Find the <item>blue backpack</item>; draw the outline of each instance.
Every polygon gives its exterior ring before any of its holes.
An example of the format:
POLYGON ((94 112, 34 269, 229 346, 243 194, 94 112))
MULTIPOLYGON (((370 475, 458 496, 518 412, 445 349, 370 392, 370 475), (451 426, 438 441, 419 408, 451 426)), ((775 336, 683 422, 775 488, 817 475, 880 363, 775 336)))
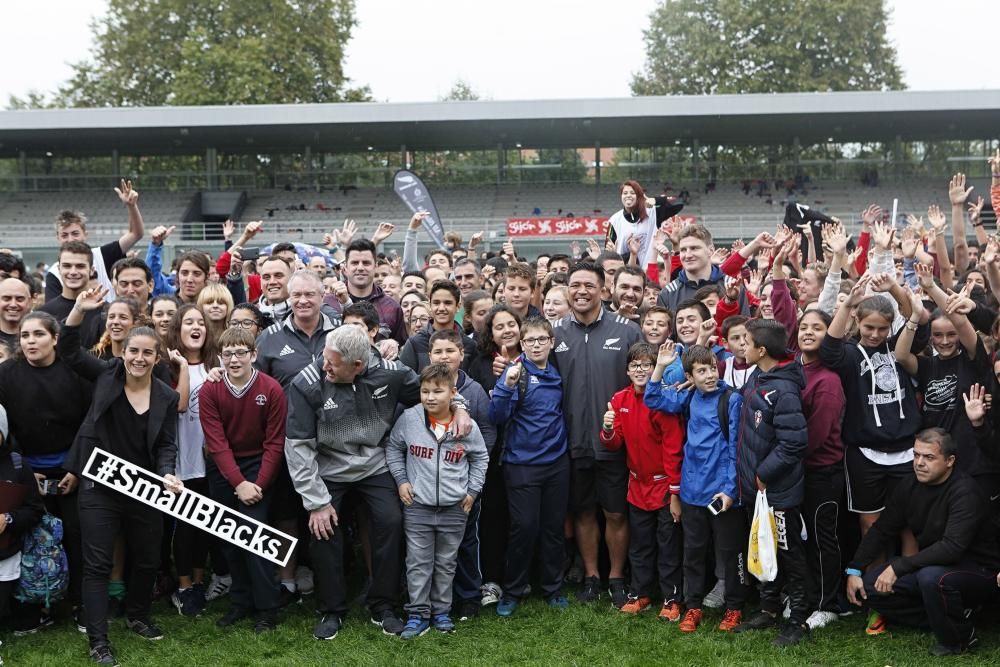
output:
MULTIPOLYGON (((67 556, 62 545, 63 535, 62 520, 46 511, 39 523, 25 536, 21 554, 21 573, 18 587, 15 596, 19 601, 48 607, 61 599, 64 595, 69 583, 69 572, 67 556)), ((21 457, 14 452, 12 456, 16 469, 21 469, 21 457)))

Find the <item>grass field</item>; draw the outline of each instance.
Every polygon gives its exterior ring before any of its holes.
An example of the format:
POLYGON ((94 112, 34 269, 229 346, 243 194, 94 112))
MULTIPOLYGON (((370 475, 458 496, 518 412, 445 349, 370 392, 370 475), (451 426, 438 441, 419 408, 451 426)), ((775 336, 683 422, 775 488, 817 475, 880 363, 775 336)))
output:
MULTIPOLYGON (((627 618, 612 609, 606 599, 590 607, 574 603, 564 612, 551 611, 539 600, 528 601, 511 619, 499 619, 490 607, 479 619, 459 624, 456 635, 442 635, 434 631, 408 643, 382 634, 360 610, 353 610, 336 639, 322 642, 311 639, 315 619, 309 597, 304 604, 283 613, 279 631, 258 638, 247 621, 236 630, 220 631, 213 623, 228 608, 225 599, 212 603, 204 616, 195 620, 183 618, 160 602, 153 612, 166 637, 158 642, 147 642, 126 631, 120 618, 111 624, 111 640, 122 665, 367 665, 489 665, 506 664, 585 665, 816 665, 892 666, 943 664, 970 665, 1000 665, 1000 633, 995 629, 1000 616, 994 613, 979 619, 981 647, 975 654, 945 659, 931 657, 926 651, 934 643, 932 635, 898 628, 886 636, 866 637, 863 631, 864 620, 859 613, 818 631, 803 645, 782 651, 769 646, 775 630, 736 636, 715 631, 720 613, 710 613, 696 635, 679 634, 676 624, 659 623, 654 611, 627 618)), ((1 652, 8 665, 86 665, 86 638, 65 622, 33 636, 5 639, 1 652)))

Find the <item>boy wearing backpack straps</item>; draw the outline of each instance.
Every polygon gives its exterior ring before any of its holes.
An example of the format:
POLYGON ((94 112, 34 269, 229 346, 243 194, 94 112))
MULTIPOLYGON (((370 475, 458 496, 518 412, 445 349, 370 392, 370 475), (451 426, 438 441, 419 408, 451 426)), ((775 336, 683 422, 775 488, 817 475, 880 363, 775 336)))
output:
POLYGON ((682 550, 680 485, 682 452, 684 436, 680 419, 676 416, 649 410, 642 400, 657 357, 656 348, 648 343, 636 343, 628 350, 627 371, 632 385, 614 394, 604 416, 600 438, 602 444, 611 451, 625 447, 629 474, 627 499, 629 507, 631 581, 628 601, 620 608, 623 613, 636 614, 651 606, 651 595, 658 575, 659 588, 664 601, 658 617, 665 621, 679 621, 682 612, 681 567, 682 550))
POLYGON ((681 472, 680 495, 684 532, 684 594, 687 610, 678 628, 683 632, 695 632, 701 621, 710 538, 717 543, 722 554, 725 570, 725 613, 718 629, 731 632, 742 620, 742 609, 748 591, 744 554, 748 538, 748 526, 745 513, 734 508, 737 496, 736 456, 742 396, 719 379, 717 359, 705 346, 695 345, 684 351, 681 360, 687 382, 693 384, 693 389, 685 390, 663 383, 664 371, 677 359, 676 343, 669 341, 660 346, 654 370, 645 392, 645 405, 651 409, 685 416, 686 434, 681 472), (716 513, 708 508, 715 502, 716 513))

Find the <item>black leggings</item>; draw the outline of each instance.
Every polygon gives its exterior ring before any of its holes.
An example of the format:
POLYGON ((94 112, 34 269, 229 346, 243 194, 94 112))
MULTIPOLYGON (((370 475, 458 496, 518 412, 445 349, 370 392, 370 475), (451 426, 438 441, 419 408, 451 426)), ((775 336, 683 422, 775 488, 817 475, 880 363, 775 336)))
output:
MULTIPOLYGON (((211 536, 202 530, 184 521, 175 521, 173 539, 173 558, 177 576, 193 576, 194 569, 205 569, 211 536)), ((209 496, 209 484, 206 477, 184 480, 185 488, 205 496, 209 496)))

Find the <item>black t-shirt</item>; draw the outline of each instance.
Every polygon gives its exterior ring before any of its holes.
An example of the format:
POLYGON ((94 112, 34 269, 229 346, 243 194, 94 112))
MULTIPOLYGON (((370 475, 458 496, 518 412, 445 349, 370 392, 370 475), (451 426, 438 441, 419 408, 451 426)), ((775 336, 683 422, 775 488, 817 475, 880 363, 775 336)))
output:
POLYGON ((0 330, 0 340, 4 343, 13 351, 17 351, 19 348, 19 333, 7 333, 0 330))
POLYGON ((121 395, 113 401, 107 414, 110 435, 112 442, 106 443, 110 452, 139 466, 148 469, 153 469, 146 444, 147 438, 149 409, 141 415, 136 412, 123 391, 121 395))
MULTIPOLYGON (((85 313, 80 329, 82 347, 89 348, 96 344, 100 338, 101 334, 98 323, 102 321, 104 314, 104 309, 96 309, 85 313)), ((50 314, 63 324, 75 305, 75 300, 66 298, 61 294, 55 298, 47 301, 37 310, 50 314)))

